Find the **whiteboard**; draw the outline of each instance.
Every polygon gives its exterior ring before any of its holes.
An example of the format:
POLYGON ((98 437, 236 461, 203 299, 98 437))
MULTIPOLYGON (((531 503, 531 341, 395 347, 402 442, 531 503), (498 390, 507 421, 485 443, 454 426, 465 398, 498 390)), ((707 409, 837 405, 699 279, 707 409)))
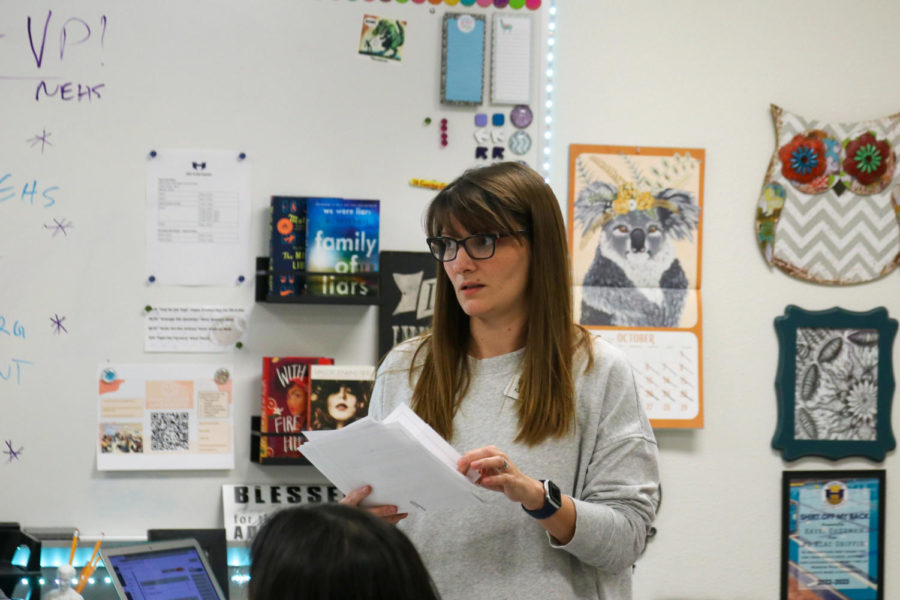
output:
MULTIPOLYGON (((537 11, 406 3, 329 0, 247 2, 162 0, 151 4, 104 1, 3 3, 0 7, 0 91, 3 103, 0 145, 0 379, 0 480, 4 519, 32 527, 79 527, 86 539, 105 531, 107 538, 142 538, 147 528, 222 527, 221 485, 233 483, 319 483, 325 480, 311 467, 262 466, 249 463, 250 417, 259 413, 261 361, 265 355, 320 355, 334 357, 339 364, 376 364, 377 326, 374 306, 278 305, 254 302, 252 273, 242 284, 210 287, 168 287, 148 283, 145 265, 146 173, 151 151, 174 147, 244 152, 251 167, 251 247, 257 257, 268 253, 268 205, 271 195, 320 195, 381 200, 381 247, 385 250, 423 250, 422 212, 434 191, 410 186, 410 178, 448 181, 468 167, 487 162, 475 159, 475 113, 506 113, 506 135, 516 130, 508 122, 510 106, 450 107, 439 104, 442 16, 447 11, 530 16, 533 20, 531 150, 520 158, 536 167, 543 150, 541 67, 547 14, 537 11), (234 367, 235 469, 211 471, 99 472, 96 467, 97 367, 109 363, 212 363, 224 360, 234 367), (242 305, 250 311, 245 346, 231 355, 144 353, 145 305, 242 305), (401 61, 375 59, 358 54, 363 16, 367 13, 406 21, 406 37, 401 61), (448 146, 440 146, 440 119, 447 119, 448 146)), ((484 60, 489 77, 490 38, 484 60)))

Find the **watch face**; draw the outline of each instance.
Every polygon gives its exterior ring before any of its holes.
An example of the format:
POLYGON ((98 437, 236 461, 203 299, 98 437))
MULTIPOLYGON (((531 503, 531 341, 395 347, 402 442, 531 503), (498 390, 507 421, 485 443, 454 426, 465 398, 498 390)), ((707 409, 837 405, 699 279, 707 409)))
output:
POLYGON ((561 506, 561 493, 558 487, 552 481, 548 480, 545 485, 546 491, 546 496, 549 502, 555 507, 560 508, 561 506))

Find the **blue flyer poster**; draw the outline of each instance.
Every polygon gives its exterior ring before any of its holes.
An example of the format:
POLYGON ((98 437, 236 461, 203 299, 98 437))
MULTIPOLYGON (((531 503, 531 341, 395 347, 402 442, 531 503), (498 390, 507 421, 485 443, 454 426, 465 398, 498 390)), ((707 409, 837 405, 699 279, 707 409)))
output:
POLYGON ((880 585, 883 567, 883 521, 884 471, 834 472, 785 472, 785 491, 787 496, 786 529, 786 574, 783 578, 782 598, 791 600, 809 597, 809 592, 822 599, 837 598, 852 600, 879 600, 884 596, 880 585))

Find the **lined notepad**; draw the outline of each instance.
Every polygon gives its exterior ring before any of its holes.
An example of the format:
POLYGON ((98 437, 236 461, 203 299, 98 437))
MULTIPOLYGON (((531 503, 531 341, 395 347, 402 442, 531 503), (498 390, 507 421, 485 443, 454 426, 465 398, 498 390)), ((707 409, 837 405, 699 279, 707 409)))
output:
POLYGON ((491 97, 493 104, 526 104, 530 103, 531 79, 530 69, 531 65, 532 35, 531 18, 527 17, 495 14, 493 18, 492 39, 492 74, 491 97))

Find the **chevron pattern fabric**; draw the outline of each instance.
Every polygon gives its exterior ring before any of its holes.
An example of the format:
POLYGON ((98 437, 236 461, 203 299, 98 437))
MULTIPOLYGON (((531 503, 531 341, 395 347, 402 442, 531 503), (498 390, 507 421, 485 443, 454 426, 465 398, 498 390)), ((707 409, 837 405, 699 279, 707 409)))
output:
POLYGON ((859 283, 876 279, 893 269, 900 245, 900 228, 895 217, 890 197, 885 193, 874 196, 857 196, 848 191, 839 196, 830 190, 820 195, 807 195, 788 189, 787 199, 775 232, 774 257, 777 264, 793 265, 810 279, 823 283, 859 283))
MULTIPOLYGON (((821 193, 804 193, 794 181, 789 181, 783 171, 779 150, 792 142, 798 134, 805 136, 815 131, 824 132, 828 139, 841 141, 845 150, 849 142, 870 131, 879 140, 889 143, 891 152, 900 145, 900 115, 868 122, 837 124, 807 119, 772 106, 776 129, 776 148, 764 185, 776 189, 783 199, 783 206, 769 217, 773 239, 770 251, 765 251, 769 262, 793 276, 824 284, 853 284, 866 282, 884 276, 895 268, 900 260, 900 226, 894 189, 900 190, 900 176, 895 176, 882 190, 867 195, 855 192, 862 186, 845 172, 842 164, 830 163, 833 174, 821 193)), ((757 227, 759 232, 761 213, 758 212, 757 227)))

